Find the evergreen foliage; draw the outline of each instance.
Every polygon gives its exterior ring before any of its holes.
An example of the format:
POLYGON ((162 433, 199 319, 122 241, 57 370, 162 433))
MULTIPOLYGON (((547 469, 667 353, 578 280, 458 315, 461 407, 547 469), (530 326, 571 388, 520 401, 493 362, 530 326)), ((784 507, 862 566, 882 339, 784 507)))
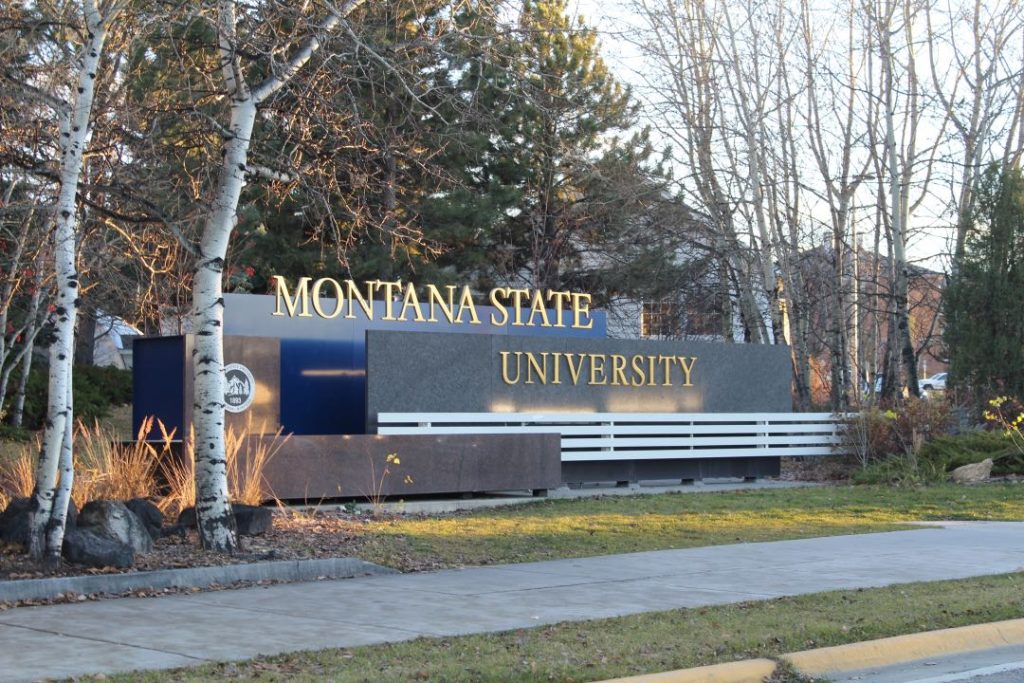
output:
POLYGON ((980 400, 997 393, 1024 396, 1024 311, 1019 298, 1024 290, 1024 178, 1018 168, 1004 169, 993 164, 985 173, 979 188, 977 204, 967 242, 966 252, 945 294, 946 318, 945 338, 951 362, 950 381, 955 387, 966 390, 980 400))

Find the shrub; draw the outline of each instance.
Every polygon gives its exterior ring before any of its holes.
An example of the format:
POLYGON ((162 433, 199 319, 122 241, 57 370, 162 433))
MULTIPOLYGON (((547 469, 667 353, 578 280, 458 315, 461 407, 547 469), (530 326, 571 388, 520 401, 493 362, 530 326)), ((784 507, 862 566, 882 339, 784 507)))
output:
POLYGON ((988 407, 983 414, 987 428, 1001 432, 1013 445, 1018 452, 1024 454, 1024 405, 1017 399, 1005 396, 1001 396, 991 399, 988 403, 988 407))
POLYGON ((17 427, 6 424, 0 424, 0 441, 21 442, 27 442, 31 440, 32 436, 32 432, 24 427, 17 427))
POLYGON ((979 462, 987 458, 994 459, 993 475, 1024 474, 1024 458, 1005 435, 986 431, 974 431, 954 436, 946 435, 937 437, 923 444, 914 456, 906 454, 896 454, 870 464, 854 475, 854 482, 865 484, 880 484, 913 485, 937 483, 947 480, 951 471, 963 465, 979 462))
MULTIPOLYGON (((73 371, 74 416, 87 424, 108 416, 111 407, 128 403, 132 400, 132 372, 111 367, 76 366, 73 371)), ((34 367, 27 382, 23 421, 23 425, 26 429, 35 430, 41 429, 45 423, 47 410, 48 370, 44 367, 34 367)))
POLYGON ((863 469, 872 463, 897 455, 913 459, 927 440, 946 434, 951 422, 951 411, 945 402, 922 399, 911 399, 897 410, 885 410, 875 407, 865 409, 848 420, 844 435, 844 447, 855 455, 863 469))

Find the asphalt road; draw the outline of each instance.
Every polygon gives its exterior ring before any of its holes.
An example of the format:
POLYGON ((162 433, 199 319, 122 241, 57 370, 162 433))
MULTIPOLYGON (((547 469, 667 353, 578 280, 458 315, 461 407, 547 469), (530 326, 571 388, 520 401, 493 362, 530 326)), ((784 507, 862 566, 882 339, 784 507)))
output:
POLYGON ((833 679, 833 683, 1024 683, 1024 647, 1009 647, 929 660, 883 668, 850 673, 833 679))

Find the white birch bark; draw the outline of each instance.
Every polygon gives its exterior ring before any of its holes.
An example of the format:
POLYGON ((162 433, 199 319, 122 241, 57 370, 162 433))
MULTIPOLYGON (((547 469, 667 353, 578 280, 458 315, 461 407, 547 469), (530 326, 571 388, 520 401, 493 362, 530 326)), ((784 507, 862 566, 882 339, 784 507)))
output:
POLYGON ((86 40, 77 59, 77 83, 70 110, 60 119, 60 156, 59 165, 60 189, 56 204, 53 245, 57 289, 54 318, 54 341, 50 348, 48 414, 43 443, 37 468, 30 528, 29 552, 32 557, 51 563, 59 562, 66 510, 54 504, 65 499, 57 496, 58 468, 68 429, 73 417, 67 396, 71 387, 75 324, 80 295, 76 261, 78 226, 76 196, 83 166, 83 157, 89 138, 91 116, 98 68, 109 25, 120 9, 115 3, 102 12, 94 0, 85 0, 83 4, 86 40))
POLYGON ((209 215, 204 224, 194 280, 192 316, 194 333, 193 364, 193 424, 195 431, 196 509, 200 542, 205 549, 230 553, 239 548, 228 492, 224 432, 224 404, 223 307, 222 273, 232 233, 237 221, 238 202, 246 182, 247 158, 259 105, 286 85, 320 47, 322 35, 335 29, 344 17, 362 3, 355 1, 344 3, 327 17, 286 62, 271 70, 272 75, 253 88, 248 85, 239 55, 235 1, 221 0, 217 6, 218 49, 225 95, 230 102, 230 115, 219 173, 209 215))

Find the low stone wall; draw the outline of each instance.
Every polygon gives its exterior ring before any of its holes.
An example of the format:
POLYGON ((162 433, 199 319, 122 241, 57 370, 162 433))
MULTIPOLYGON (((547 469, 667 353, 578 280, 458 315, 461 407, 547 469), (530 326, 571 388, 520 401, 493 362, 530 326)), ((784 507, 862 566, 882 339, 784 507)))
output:
MULTIPOLYGON (((273 493, 278 499, 313 501, 332 498, 400 497, 404 496, 513 490, 545 491, 562 484, 559 434, 495 435, 382 436, 378 435, 292 435, 267 465, 263 473, 273 493)), ((250 437, 268 441, 272 437, 250 437)))

